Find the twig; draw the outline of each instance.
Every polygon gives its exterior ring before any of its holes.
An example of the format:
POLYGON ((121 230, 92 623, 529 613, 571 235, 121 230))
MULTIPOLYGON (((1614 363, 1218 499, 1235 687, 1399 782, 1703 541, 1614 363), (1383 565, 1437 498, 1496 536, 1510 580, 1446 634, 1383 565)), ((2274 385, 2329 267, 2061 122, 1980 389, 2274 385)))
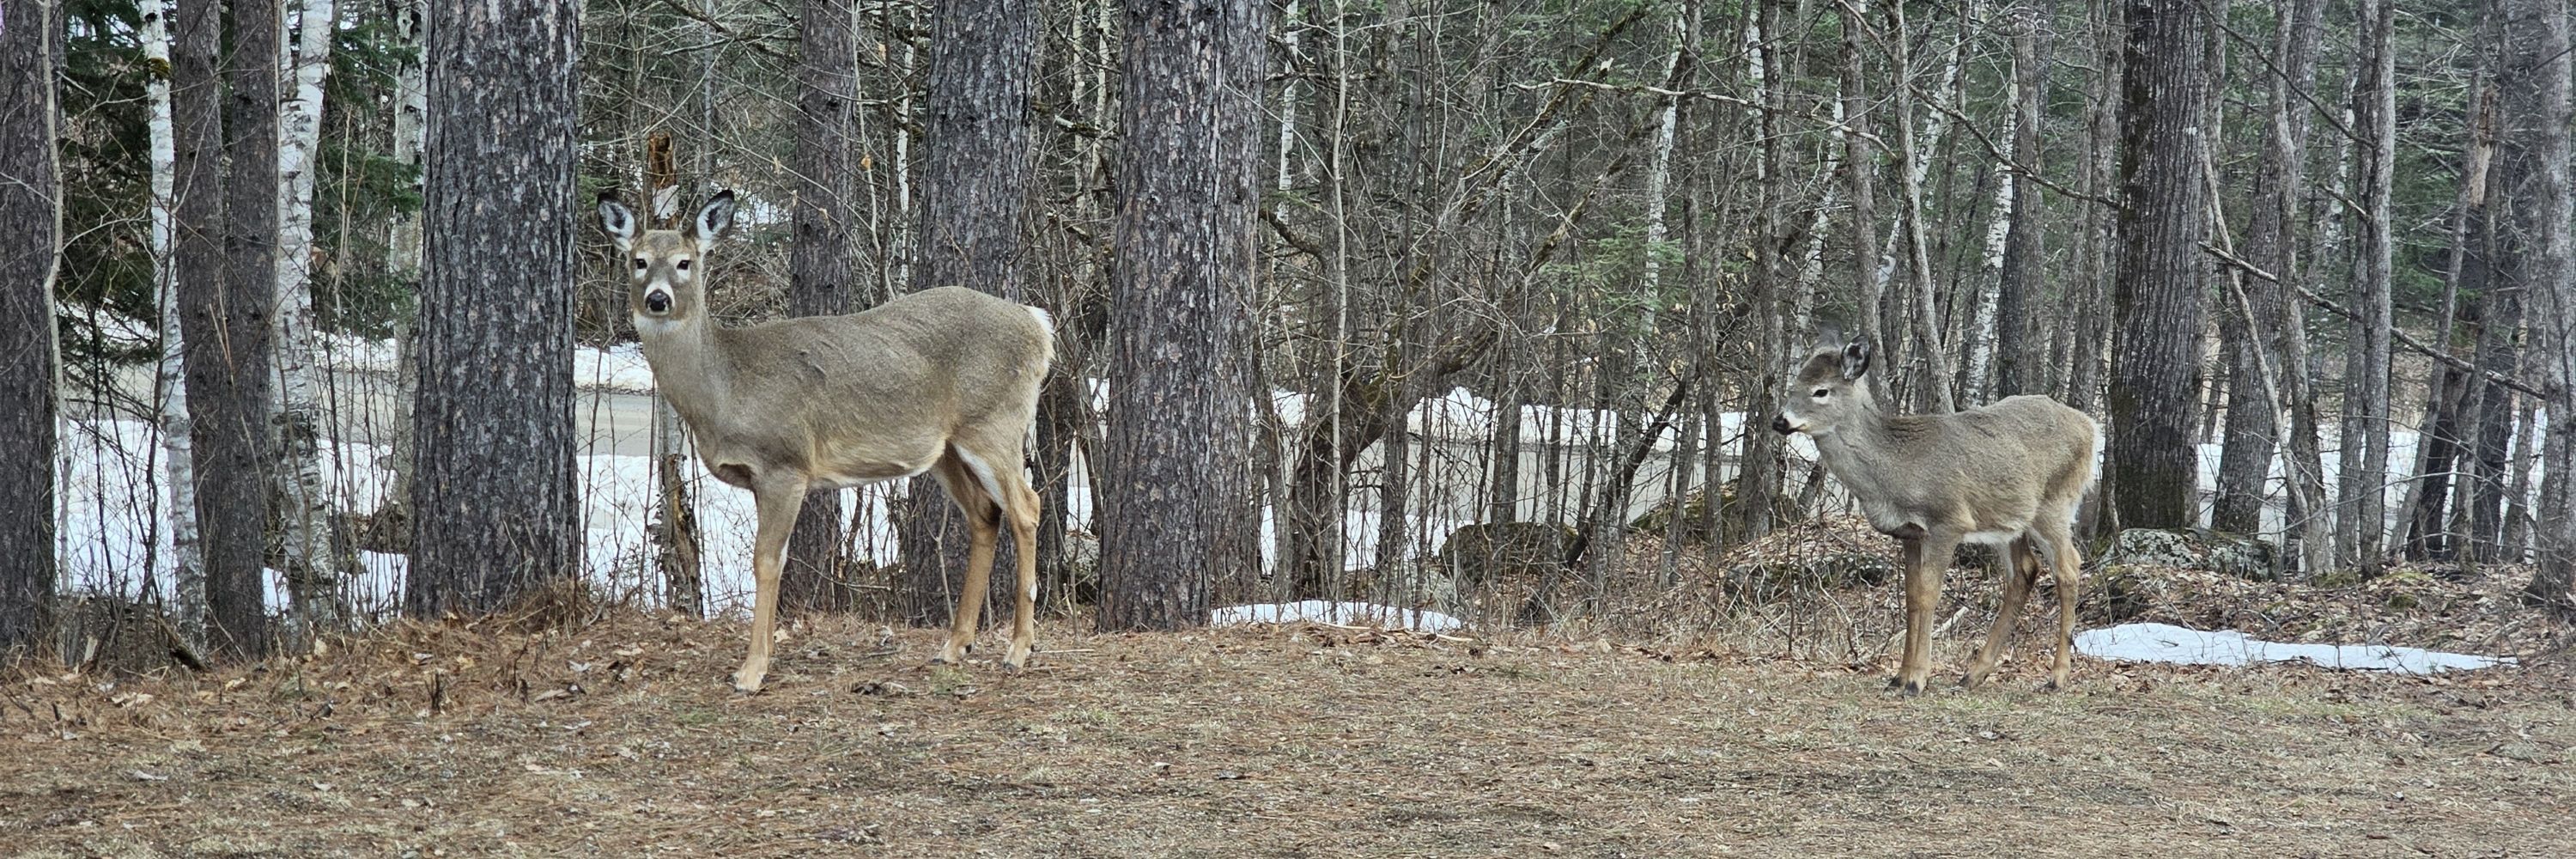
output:
POLYGON ((2118 206, 2118 201, 2112 199, 2076 191, 2047 178, 2037 168, 2020 163, 2007 154, 1970 119, 1954 107, 1944 104, 1909 84, 1908 89, 1913 90, 1918 100, 1935 110, 1946 115, 1983 145, 1993 158, 2018 174, 2027 176, 2049 190, 2062 196, 2106 206, 2118 206))
MULTIPOLYGON (((2441 362, 2454 369, 2479 376, 2490 382, 2536 398, 2547 398, 2545 392, 2503 373, 2478 367, 2420 342, 2392 324, 2389 331, 2397 342, 2421 354, 2441 362)), ((2200 244, 2204 251, 2247 274, 2272 283, 2287 285, 2315 305, 2351 320, 2359 321, 2357 314, 2297 283, 2284 283, 2280 278, 2225 250, 2205 241, 2200 244)))

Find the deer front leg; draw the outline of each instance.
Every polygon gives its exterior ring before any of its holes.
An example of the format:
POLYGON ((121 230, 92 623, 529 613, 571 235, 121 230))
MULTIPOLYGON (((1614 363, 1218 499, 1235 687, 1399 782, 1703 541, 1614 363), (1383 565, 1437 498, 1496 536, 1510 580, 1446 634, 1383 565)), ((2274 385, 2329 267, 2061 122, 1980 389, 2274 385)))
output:
POLYGON ((760 691, 770 661, 784 552, 806 492, 806 481, 800 477, 764 479, 754 485, 757 522, 754 568, 756 589, 750 645, 745 661, 733 677, 734 688, 745 695, 760 691))
POLYGON ((1892 684, 1902 695, 1913 696, 1921 694, 1928 685, 1928 654, 1932 626, 1943 575, 1957 543, 1955 538, 1946 539, 1936 535, 1906 541, 1906 636, 1900 671, 1892 684))

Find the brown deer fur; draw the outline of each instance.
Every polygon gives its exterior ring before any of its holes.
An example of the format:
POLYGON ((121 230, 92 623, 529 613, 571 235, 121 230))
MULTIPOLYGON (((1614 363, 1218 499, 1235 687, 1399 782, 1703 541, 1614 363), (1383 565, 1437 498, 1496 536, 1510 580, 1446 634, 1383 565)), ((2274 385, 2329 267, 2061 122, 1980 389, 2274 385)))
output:
POLYGON ((1855 497, 1873 528, 1899 539, 1905 571, 1907 632, 1900 671, 1891 683, 1906 694, 1920 694, 1926 683, 1930 631, 1944 573, 1961 541, 1993 544, 2005 596, 1995 624, 1960 683, 1972 688, 1987 678, 2008 645, 2014 623, 2045 562, 2053 571, 2060 608, 2058 646, 2049 686, 2062 687, 2068 678, 2080 559, 2072 538, 2075 511, 2094 480, 2096 422, 2081 412, 2042 396, 2014 396, 1986 406, 1948 414, 1892 415, 1879 408, 1865 376, 1871 361, 1870 343, 1820 346, 1794 373, 1774 430, 1809 434, 1824 465, 1855 497))
POLYGON ((965 513, 971 530, 968 575, 948 637, 935 661, 961 662, 974 635, 1002 525, 1008 524, 1018 549, 1016 609, 1006 668, 1021 668, 1034 648, 1035 536, 1039 499, 1024 474, 1023 444, 1032 428, 1040 384, 1054 357, 1051 324, 1044 311, 960 287, 942 287, 900 297, 858 314, 788 319, 732 328, 719 327, 707 314, 704 256, 730 220, 734 202, 728 190, 706 204, 689 230, 634 231, 635 216, 607 194, 600 199, 601 223, 629 262, 631 311, 656 385, 691 430, 700 460, 718 480, 754 492, 758 520, 754 565, 757 590, 749 654, 732 681, 743 692, 759 691, 768 669, 784 548, 807 492, 848 488, 930 472, 965 513))

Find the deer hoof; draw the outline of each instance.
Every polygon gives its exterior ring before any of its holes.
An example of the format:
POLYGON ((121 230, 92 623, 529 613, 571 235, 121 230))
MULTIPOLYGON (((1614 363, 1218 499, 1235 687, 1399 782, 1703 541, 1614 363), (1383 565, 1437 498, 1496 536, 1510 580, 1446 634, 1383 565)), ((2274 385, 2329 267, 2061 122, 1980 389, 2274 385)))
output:
POLYGON ((1921 679, 1911 679, 1901 677, 1890 679, 1889 688, 1903 697, 1919 697, 1925 690, 1925 682, 1921 679))
POLYGON ((752 674, 748 675, 737 673, 731 681, 731 686, 737 693, 745 695, 755 694, 761 691, 764 679, 761 674, 752 674))

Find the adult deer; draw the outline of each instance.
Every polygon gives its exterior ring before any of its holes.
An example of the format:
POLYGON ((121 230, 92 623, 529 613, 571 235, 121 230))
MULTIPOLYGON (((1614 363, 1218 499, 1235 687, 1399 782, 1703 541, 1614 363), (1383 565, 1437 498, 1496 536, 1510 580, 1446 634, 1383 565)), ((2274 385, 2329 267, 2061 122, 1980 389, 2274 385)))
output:
POLYGON ((1895 415, 1882 411, 1866 381, 1873 351, 1865 338, 1838 345, 1830 337, 1795 371, 1772 429, 1782 433, 1806 432, 1814 441, 1823 464, 1857 499, 1872 527, 1899 540, 1905 569, 1907 630, 1900 671, 1890 684, 1908 696, 1922 693, 1928 677, 1927 650, 1943 576, 1963 540, 1993 545, 2005 596, 1994 626, 1960 682, 1971 689, 1986 680, 2010 642, 2016 619, 2045 561, 2053 571, 2060 612, 2057 648, 2049 689, 2063 687, 2068 679, 2080 560, 2072 538, 2074 512, 2094 479, 2095 422, 2081 412, 2042 396, 2014 396, 1986 406, 1949 414, 1895 415))
POLYGON ((930 472, 964 513, 971 530, 968 575, 947 640, 934 661, 961 662, 976 631, 1001 526, 1007 522, 1018 549, 1016 611, 1005 667, 1022 668, 1033 648, 1037 498, 1023 471, 1023 440, 1032 431, 1037 397, 1053 356, 1052 322, 1044 311, 959 287, 936 288, 897 298, 858 314, 787 319, 734 328, 718 327, 708 314, 705 259, 716 237, 730 225, 735 206, 731 191, 718 192, 696 215, 690 230, 636 230, 636 217, 608 191, 598 199, 600 223, 630 264, 630 310, 657 387, 691 429, 701 462, 718 480, 753 492, 758 512, 754 566, 757 589, 749 653, 732 681, 739 692, 758 692, 768 671, 784 550, 808 491, 851 488, 930 472))

